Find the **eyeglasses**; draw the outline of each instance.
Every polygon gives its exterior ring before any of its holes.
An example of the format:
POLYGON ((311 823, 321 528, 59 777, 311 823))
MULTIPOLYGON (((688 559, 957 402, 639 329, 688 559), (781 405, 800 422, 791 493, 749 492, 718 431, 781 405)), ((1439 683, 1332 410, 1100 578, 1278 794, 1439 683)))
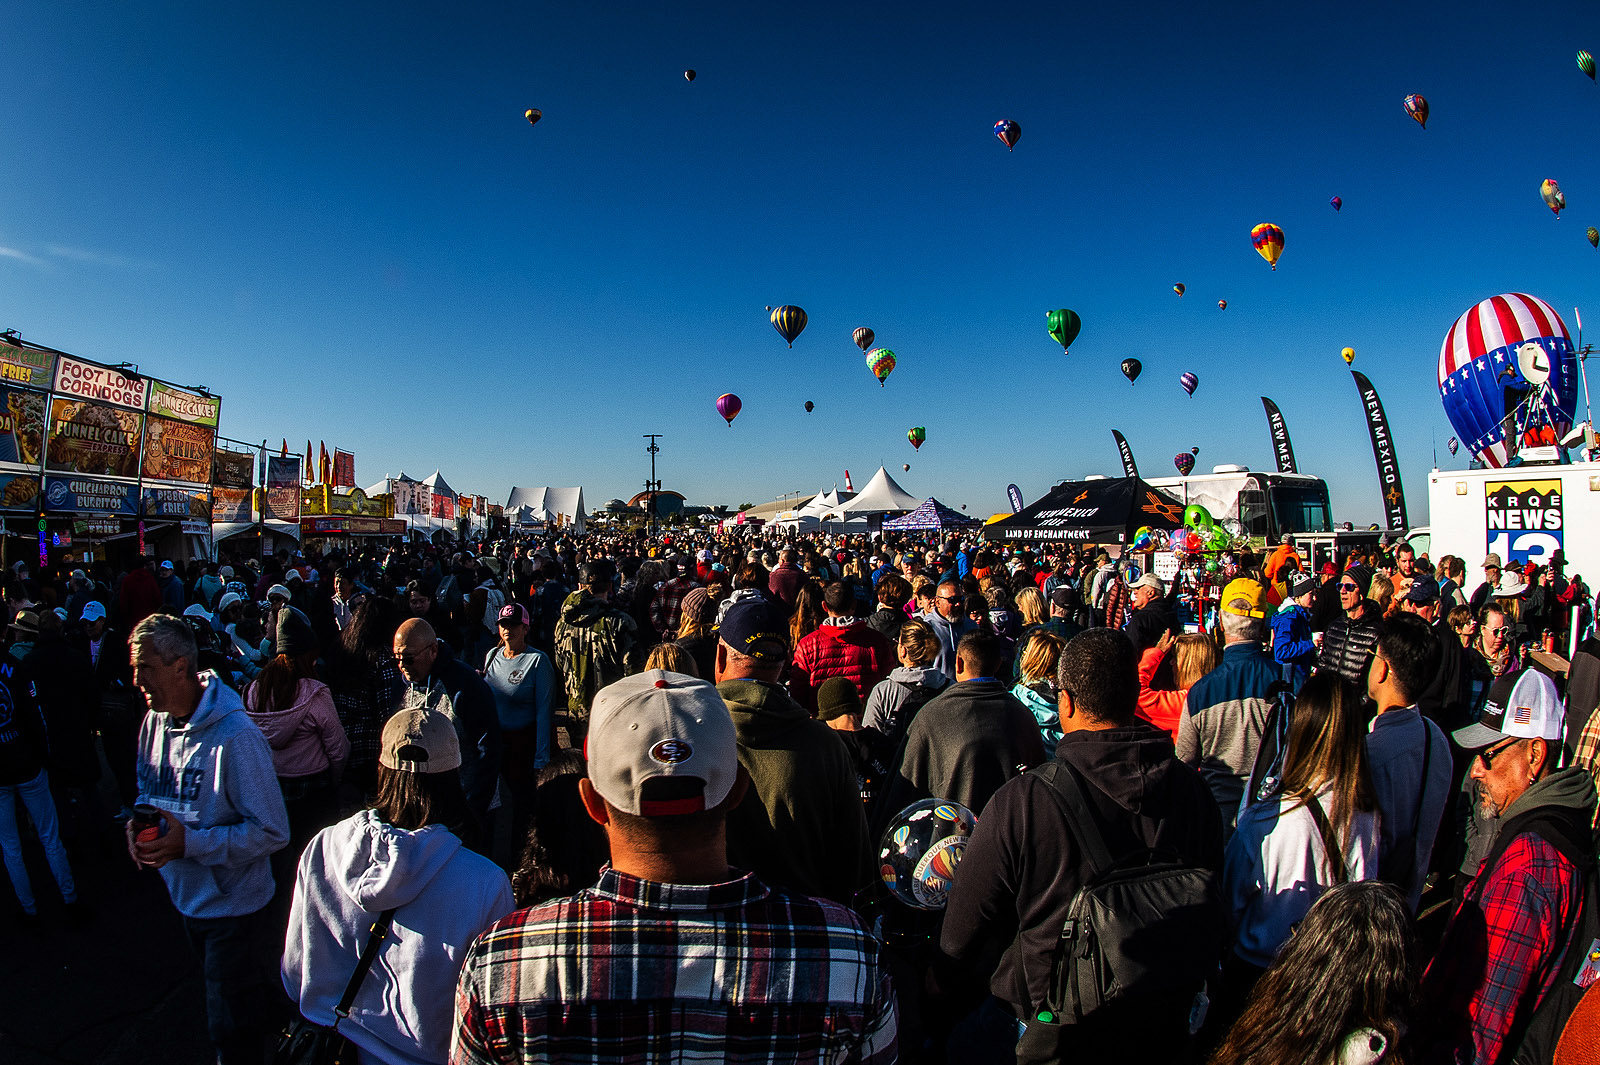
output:
POLYGON ((954 597, 948 596, 937 596, 936 598, 941 601, 950 602, 964 602, 964 598, 959 596, 954 597))
POLYGON ((1349 582, 1341 582, 1338 588, 1342 591, 1359 591, 1359 585, 1349 582))
POLYGON ((1503 743, 1478 752, 1478 756, 1486 770, 1490 769, 1493 762, 1499 755, 1517 744, 1520 740, 1513 738, 1503 743))
POLYGON ((1511 631, 1510 626, 1502 626, 1491 628, 1484 630, 1486 634, 1496 636, 1503 636, 1511 631))
POLYGON ((415 664, 422 658, 431 653, 432 649, 430 648, 411 653, 411 652, 403 653, 397 656, 397 661, 402 665, 409 667, 415 664))

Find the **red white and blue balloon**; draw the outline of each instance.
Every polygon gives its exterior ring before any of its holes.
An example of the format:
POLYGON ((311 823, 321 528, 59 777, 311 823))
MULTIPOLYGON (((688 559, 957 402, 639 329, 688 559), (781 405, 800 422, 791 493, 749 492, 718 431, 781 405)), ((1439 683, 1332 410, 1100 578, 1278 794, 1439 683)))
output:
POLYGON ((1445 337, 1439 359, 1437 377, 1441 400, 1463 447, 1489 467, 1503 467, 1514 452, 1505 442, 1507 417, 1525 403, 1531 406, 1517 421, 1534 430, 1525 434, 1525 443, 1554 443, 1570 429, 1576 409, 1578 374, 1574 346, 1564 322, 1548 303, 1523 293, 1507 293, 1483 300, 1457 319, 1445 337), (1539 390, 1524 377, 1518 362, 1518 351, 1530 343, 1542 350, 1550 367, 1547 387, 1539 390))

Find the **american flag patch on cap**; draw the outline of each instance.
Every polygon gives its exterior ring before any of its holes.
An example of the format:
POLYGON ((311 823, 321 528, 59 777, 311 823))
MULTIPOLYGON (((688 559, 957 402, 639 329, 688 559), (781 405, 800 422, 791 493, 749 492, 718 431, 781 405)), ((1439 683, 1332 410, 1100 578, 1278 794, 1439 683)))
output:
POLYGON ((1518 706, 1514 708, 1513 721, 1518 724, 1531 724, 1532 708, 1527 706, 1518 706))

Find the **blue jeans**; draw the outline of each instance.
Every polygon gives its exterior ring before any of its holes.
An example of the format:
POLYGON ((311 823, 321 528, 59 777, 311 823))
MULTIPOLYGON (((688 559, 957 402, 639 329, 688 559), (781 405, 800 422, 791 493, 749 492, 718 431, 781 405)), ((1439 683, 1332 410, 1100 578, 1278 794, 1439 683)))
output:
POLYGON ((46 772, 42 770, 33 780, 17 785, 0 785, 0 849, 15 892, 24 911, 30 915, 36 913, 36 903, 23 859, 15 801, 20 794, 46 855, 47 860, 65 902, 76 903, 76 889, 67 854, 59 835, 56 811, 46 772))
POLYGON ((203 919, 184 917, 184 928, 191 947, 202 957, 208 1032, 222 1065, 260 1065, 272 1021, 274 995, 264 910, 249 915, 203 919))

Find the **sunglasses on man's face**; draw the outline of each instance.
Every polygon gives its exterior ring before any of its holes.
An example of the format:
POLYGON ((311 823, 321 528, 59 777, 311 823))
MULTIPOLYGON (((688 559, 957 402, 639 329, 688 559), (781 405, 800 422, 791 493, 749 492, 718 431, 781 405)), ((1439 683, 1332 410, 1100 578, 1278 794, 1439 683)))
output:
POLYGON ((1511 631, 1509 626, 1500 626, 1484 630, 1488 635, 1499 636, 1503 636, 1507 634, 1511 631))
POLYGON ((1356 584, 1348 582, 1343 582, 1339 585, 1340 591, 1359 591, 1359 586, 1356 584))
POLYGON ((1498 756, 1517 744, 1518 740, 1514 738, 1496 746, 1480 751, 1478 755, 1486 770, 1490 769, 1494 761, 1498 756))

